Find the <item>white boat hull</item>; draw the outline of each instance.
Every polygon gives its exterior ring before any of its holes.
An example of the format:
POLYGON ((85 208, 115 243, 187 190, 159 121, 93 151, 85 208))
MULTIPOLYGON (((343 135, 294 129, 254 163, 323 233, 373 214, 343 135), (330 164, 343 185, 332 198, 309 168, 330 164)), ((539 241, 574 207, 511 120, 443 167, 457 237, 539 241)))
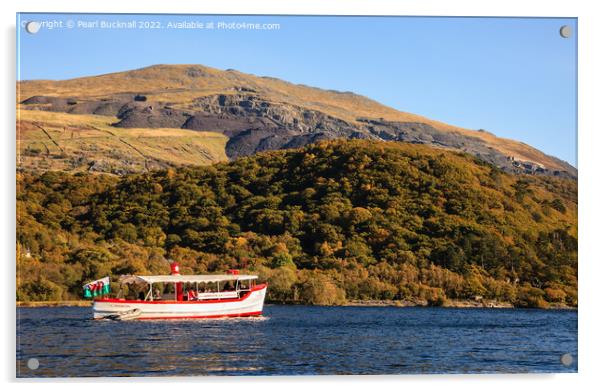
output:
POLYGON ((128 311, 139 309, 142 313, 135 319, 178 319, 201 318, 240 317, 257 316, 261 315, 267 288, 264 284, 256 287, 240 299, 233 299, 198 301, 185 301, 181 302, 169 301, 156 301, 152 302, 146 301, 114 299, 100 299, 95 301, 93 307, 94 319, 101 319, 119 314, 128 311))

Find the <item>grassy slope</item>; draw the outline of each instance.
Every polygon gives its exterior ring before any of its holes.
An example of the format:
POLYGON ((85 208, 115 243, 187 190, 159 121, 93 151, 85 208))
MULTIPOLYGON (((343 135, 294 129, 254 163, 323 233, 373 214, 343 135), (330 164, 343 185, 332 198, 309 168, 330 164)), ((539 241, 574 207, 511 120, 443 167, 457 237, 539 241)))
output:
POLYGON ((94 115, 77 115, 42 111, 18 110, 18 159, 20 167, 32 169, 51 169, 73 171, 85 171, 95 164, 100 164, 111 167, 107 172, 138 172, 142 170, 165 167, 171 165, 204 165, 226 160, 225 149, 227 138, 221 134, 210 132, 201 132, 178 129, 123 129, 110 126, 117 118, 94 115))
POLYGON ((197 97, 219 93, 237 93, 234 87, 243 87, 252 89, 271 100, 281 102, 286 102, 310 109, 317 110, 354 123, 358 117, 381 118, 391 121, 427 123, 441 130, 464 134, 482 139, 495 148, 519 160, 525 160, 538 162, 551 169, 562 169, 555 160, 538 150, 520 142, 497 137, 489 133, 475 131, 454 126, 413 114, 399 111, 362 96, 300 85, 273 78, 260 77, 235 71, 225 71, 198 65, 156 65, 136 70, 61 81, 38 80, 18 83, 18 102, 35 95, 91 97, 92 98, 106 97, 119 93, 143 93, 153 100, 170 102, 177 107, 186 107, 191 100, 197 97))

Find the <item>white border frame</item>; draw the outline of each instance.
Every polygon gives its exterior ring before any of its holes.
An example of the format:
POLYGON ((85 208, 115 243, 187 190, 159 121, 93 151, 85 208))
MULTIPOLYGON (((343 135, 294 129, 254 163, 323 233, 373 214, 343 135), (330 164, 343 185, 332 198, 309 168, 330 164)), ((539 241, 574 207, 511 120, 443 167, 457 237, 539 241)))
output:
MULTIPOLYGON (((336 387, 340 385, 352 390, 364 388, 374 381, 378 387, 481 390, 485 387, 492 390, 528 386, 549 389, 582 389, 597 384, 601 372, 598 368, 600 341, 600 312, 597 300, 601 263, 598 258, 598 249, 595 245, 599 230, 601 198, 598 183, 602 141, 600 136, 599 93, 601 89, 599 71, 602 67, 600 56, 602 24, 600 13, 595 12, 595 2, 505 0, 485 1, 459 0, 400 1, 374 0, 365 1, 349 0, 320 0, 286 1, 271 0, 201 1, 170 0, 161 2, 112 0, 72 2, 65 0, 46 1, 38 0, 22 0, 17 3, 1 3, 4 39, 1 106, 4 128, 1 133, 3 146, 1 178, 5 188, 0 216, 4 217, 2 237, 4 246, 2 313, 9 323, 3 325, 5 340, 1 366, 4 380, 20 388, 54 387, 73 390, 92 386, 89 380, 15 381, 15 313, 14 309, 15 279, 14 251, 15 247, 15 111, 15 12, 72 12, 262 14, 369 15, 454 16, 516 16, 578 17, 579 34, 579 103, 578 108, 579 128, 578 150, 579 182, 579 211, 588 211, 579 214, 579 292, 580 300, 579 323, 579 374, 539 375, 456 375, 400 376, 337 376, 253 378, 215 378, 95 379, 109 384, 102 387, 132 388, 132 382, 144 382, 146 387, 162 389, 175 382, 217 383, 246 382, 245 387, 265 387, 269 389, 281 389, 284 383, 298 389, 317 386, 336 387)), ((242 387, 240 384, 220 384, 218 387, 242 387)), ((176 387, 203 387, 200 385, 181 385, 176 387)))

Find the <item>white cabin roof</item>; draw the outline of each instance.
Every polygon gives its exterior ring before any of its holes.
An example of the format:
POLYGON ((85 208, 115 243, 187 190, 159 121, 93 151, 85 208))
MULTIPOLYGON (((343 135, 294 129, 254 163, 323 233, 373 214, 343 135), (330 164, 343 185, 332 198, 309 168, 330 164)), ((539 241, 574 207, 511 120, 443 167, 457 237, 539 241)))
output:
POLYGON ((254 275, 245 275, 224 274, 220 275, 162 275, 148 276, 126 275, 120 277, 119 281, 122 283, 145 283, 149 284, 160 283, 202 283, 215 282, 258 279, 258 276, 254 275))

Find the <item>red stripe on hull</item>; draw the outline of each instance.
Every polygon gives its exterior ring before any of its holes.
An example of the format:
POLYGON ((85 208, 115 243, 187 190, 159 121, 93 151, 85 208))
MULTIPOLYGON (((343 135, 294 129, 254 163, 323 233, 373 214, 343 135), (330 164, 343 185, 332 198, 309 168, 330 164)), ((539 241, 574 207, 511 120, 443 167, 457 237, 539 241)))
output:
POLYGON ((170 316, 152 317, 138 318, 133 320, 150 320, 173 319, 197 319, 220 318, 243 317, 261 316, 262 312, 253 312, 234 314, 215 315, 193 316, 170 316))

